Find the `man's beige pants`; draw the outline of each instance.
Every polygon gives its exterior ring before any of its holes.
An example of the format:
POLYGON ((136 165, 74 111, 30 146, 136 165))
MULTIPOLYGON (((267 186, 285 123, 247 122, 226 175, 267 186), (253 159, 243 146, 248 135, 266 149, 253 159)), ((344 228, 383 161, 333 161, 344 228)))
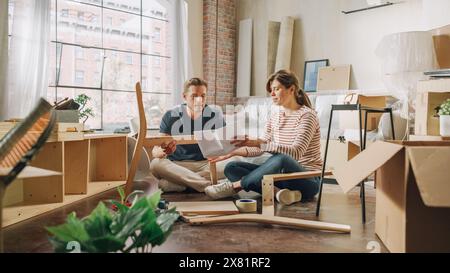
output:
MULTIPOLYGON (((204 192, 205 188, 211 185, 211 175, 208 161, 171 161, 168 159, 156 159, 151 160, 150 166, 150 170, 155 177, 159 179, 164 179, 170 182, 180 185, 192 188, 199 192, 204 192)), ((218 180, 225 178, 224 171, 225 167, 229 162, 236 161, 242 161, 242 157, 232 157, 232 158, 216 163, 217 177, 218 180)))

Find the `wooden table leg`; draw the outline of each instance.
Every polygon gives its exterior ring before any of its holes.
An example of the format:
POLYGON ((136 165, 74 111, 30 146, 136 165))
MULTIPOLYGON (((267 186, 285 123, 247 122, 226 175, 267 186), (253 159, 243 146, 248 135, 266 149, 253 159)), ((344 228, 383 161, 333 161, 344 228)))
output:
POLYGON ((216 185, 218 183, 217 172, 216 163, 209 163, 209 167, 211 175, 211 179, 212 185, 216 185))
POLYGON ((263 178, 262 183, 262 215, 273 216, 275 215, 274 202, 274 182, 273 178, 263 178))

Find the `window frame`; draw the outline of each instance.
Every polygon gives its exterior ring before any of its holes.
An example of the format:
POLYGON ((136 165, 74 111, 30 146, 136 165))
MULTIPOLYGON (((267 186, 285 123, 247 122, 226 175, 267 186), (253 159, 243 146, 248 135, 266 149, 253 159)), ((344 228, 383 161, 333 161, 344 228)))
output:
MULTIPOLYGON (((47 86, 55 90, 54 98, 57 98, 59 89, 96 90, 100 92, 100 100, 101 109, 100 128, 92 128, 96 130, 103 130, 105 126, 104 121, 104 109, 103 92, 135 92, 135 90, 108 89, 103 87, 105 60, 106 52, 109 51, 117 57, 118 53, 124 53, 127 60, 131 55, 131 62, 125 61, 126 65, 134 65, 138 62, 140 69, 140 83, 144 79, 143 72, 148 66, 148 59, 152 58, 160 63, 162 59, 172 59, 172 56, 159 54, 144 53, 143 46, 144 39, 143 22, 144 18, 162 21, 170 23, 168 15, 166 19, 145 15, 143 8, 143 0, 140 1, 140 13, 137 13, 114 8, 115 5, 108 5, 107 0, 100 0, 101 4, 96 4, 85 2, 80 2, 72 0, 51 0, 55 2, 55 16, 53 24, 55 24, 55 39, 50 42, 55 45, 53 50, 56 50, 56 60, 55 71, 50 71, 50 73, 56 73, 55 83, 47 86), (100 8, 103 13, 97 17, 101 20, 101 46, 92 46, 83 44, 79 42, 69 43, 58 40, 60 34, 58 30, 59 19, 58 14, 58 3, 59 1, 74 2, 80 5, 93 6, 100 8), (100 60, 102 69, 100 75, 100 87, 89 87, 82 84, 76 84, 77 80, 77 73, 80 70, 74 71, 74 85, 68 85, 60 84, 61 64, 62 54, 57 53, 63 51, 64 46, 73 46, 79 48, 83 51, 83 59, 85 54, 84 50, 85 48, 102 50, 103 56, 100 53, 100 60), (113 25, 115 18, 103 14, 104 9, 113 10, 116 12, 130 14, 139 17, 140 23, 139 35, 140 37, 140 52, 106 47, 104 46, 105 38, 105 30, 113 25), (139 60, 133 59, 133 54, 139 55, 139 60), (107 19, 112 21, 108 25, 107 19), (147 60, 145 63, 143 59, 147 60)), ((165 95, 170 96, 174 96, 174 90, 151 90, 153 85, 148 82, 148 78, 146 78, 147 82, 146 87, 148 89, 143 91, 144 94, 165 95)), ((84 23, 91 20, 86 20, 86 12, 81 12, 84 16, 81 22, 84 23)), ((78 20, 80 11, 78 11, 76 17, 78 20)), ((85 72, 83 79, 84 83, 86 79, 85 72)), ((70 8, 68 12, 68 17, 70 17, 70 8)), ((75 61, 81 59, 75 57, 75 61)))

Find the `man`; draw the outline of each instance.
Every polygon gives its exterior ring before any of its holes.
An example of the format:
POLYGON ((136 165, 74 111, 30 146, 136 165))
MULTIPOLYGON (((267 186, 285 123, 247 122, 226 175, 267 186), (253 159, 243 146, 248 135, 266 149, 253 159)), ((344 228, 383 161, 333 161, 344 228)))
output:
MULTIPOLYGON (((187 187, 203 193, 204 189, 211 184, 209 165, 208 161, 204 158, 198 145, 177 145, 176 140, 168 143, 164 143, 161 147, 155 147, 152 152, 154 158, 150 165, 150 169, 155 176, 160 179, 159 184, 160 188, 165 192, 179 192, 184 191, 187 187)), ((203 80, 198 78, 193 78, 185 83, 183 94, 184 104, 180 105, 165 113, 160 124, 160 136, 193 135, 194 131, 209 130, 213 130, 223 127, 225 123, 221 110, 212 108, 206 104, 207 83, 203 80)), ((219 179, 224 178, 223 169, 230 159, 217 165, 217 174, 219 179)))

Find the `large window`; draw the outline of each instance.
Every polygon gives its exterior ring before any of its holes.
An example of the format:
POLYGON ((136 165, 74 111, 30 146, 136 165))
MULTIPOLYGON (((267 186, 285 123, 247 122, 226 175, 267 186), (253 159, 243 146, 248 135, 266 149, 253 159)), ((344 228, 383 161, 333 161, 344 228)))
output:
POLYGON ((169 12, 164 0, 52 0, 52 28, 49 73, 50 73, 48 98, 51 102, 74 97, 83 93, 92 98, 88 106, 93 108, 95 117, 88 120, 87 124, 94 129, 103 129, 108 131, 128 125, 129 120, 137 116, 136 98, 134 88, 136 82, 142 82, 144 102, 149 128, 158 128, 160 119, 173 100, 173 88, 171 78, 173 69, 172 65, 169 12))

